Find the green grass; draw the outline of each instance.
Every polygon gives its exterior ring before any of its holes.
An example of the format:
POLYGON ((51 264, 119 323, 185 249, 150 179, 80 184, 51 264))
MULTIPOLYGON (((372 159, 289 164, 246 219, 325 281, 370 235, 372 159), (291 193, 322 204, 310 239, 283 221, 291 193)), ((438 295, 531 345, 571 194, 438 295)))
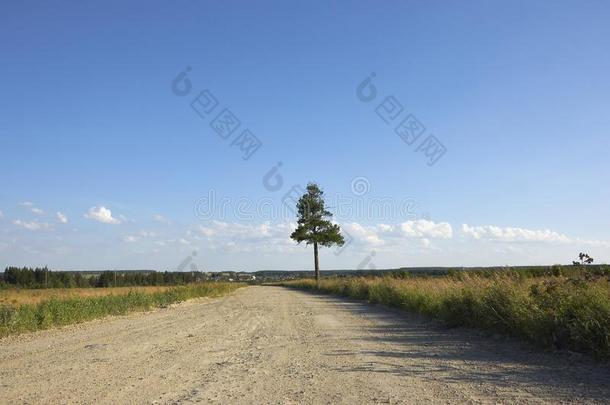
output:
POLYGON ((237 283, 222 283, 211 282, 174 287, 164 291, 149 293, 138 291, 132 291, 122 295, 111 295, 91 297, 77 297, 61 299, 52 298, 46 301, 35 304, 26 304, 18 306, 0 305, 0 337, 25 332, 82 322, 111 315, 121 315, 134 311, 142 311, 166 306, 193 298, 218 296, 232 292, 245 285, 237 283))
POLYGON ((323 279, 317 287, 314 280, 306 279, 283 283, 281 285, 298 288, 313 289, 332 294, 351 297, 402 309, 438 319, 450 326, 462 326, 476 328, 519 338, 533 343, 541 347, 565 349, 589 354, 598 358, 610 358, 610 283, 607 276, 584 275, 578 278, 568 278, 561 276, 551 276, 527 278, 499 274, 493 277, 472 275, 398 279, 389 277, 360 277, 323 279))

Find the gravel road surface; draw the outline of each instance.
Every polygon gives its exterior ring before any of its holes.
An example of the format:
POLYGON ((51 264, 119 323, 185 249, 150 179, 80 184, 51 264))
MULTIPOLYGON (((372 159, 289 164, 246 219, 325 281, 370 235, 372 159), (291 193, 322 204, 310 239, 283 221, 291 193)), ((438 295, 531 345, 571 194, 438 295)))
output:
POLYGON ((610 364, 593 361, 577 355, 544 353, 515 342, 480 336, 475 330, 447 329, 419 317, 355 301, 276 287, 254 286, 241 289, 227 297, 194 300, 165 309, 110 318, 64 328, 0 339, 0 402, 5 403, 285 403, 528 403, 597 403, 610 402, 610 364))

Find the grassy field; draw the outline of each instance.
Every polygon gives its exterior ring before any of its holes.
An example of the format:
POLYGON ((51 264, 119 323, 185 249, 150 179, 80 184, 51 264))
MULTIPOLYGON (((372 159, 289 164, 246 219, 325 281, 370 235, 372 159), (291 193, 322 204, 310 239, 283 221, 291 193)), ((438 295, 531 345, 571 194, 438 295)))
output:
POLYGON ((59 288, 37 289, 24 289, 16 288, 0 289, 0 305, 19 306, 25 304, 37 304, 50 299, 62 299, 84 297, 97 297, 109 295, 124 295, 130 292, 152 293, 156 292, 167 291, 172 286, 135 286, 137 287, 82 288, 59 288))
POLYGON ((129 312, 148 310, 152 308, 165 306, 193 298, 218 296, 232 292, 245 285, 237 283, 209 282, 173 287, 157 287, 58 289, 36 290, 4 290, 0 291, 1 296, 4 301, 0 304, 0 337, 8 335, 86 321, 110 315, 121 315, 129 312))
POLYGON ((285 282, 285 286, 308 289, 316 289, 323 292, 351 297, 415 312, 442 320, 449 326, 462 326, 478 328, 520 338, 544 347, 565 349, 587 353, 599 358, 610 358, 610 284, 608 275, 595 275, 584 273, 577 277, 554 276, 528 277, 514 273, 498 274, 489 276, 461 274, 457 276, 395 278, 391 277, 358 277, 323 279, 317 287, 314 280, 308 279, 285 282))

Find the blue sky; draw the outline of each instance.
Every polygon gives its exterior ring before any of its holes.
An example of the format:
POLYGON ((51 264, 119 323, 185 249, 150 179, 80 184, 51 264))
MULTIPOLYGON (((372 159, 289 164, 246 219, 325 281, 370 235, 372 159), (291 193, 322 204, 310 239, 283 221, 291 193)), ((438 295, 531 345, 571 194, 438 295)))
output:
POLYGON ((326 191, 337 220, 354 240, 341 252, 322 251, 322 268, 356 268, 375 252, 365 266, 484 265, 569 263, 583 249, 602 262, 610 261, 608 162, 609 135, 610 5, 606 2, 261 2, 147 2, 5 2, 0 8, 0 40, 2 89, 0 123, 0 265, 48 265, 57 269, 138 268, 173 269, 195 251, 197 267, 205 269, 310 269, 312 252, 287 240, 294 217, 282 207, 290 187, 317 180, 326 191), (242 122, 226 141, 211 128, 211 121, 226 107, 242 122), (411 113, 426 129, 412 146, 403 141, 393 130, 411 113), (219 104, 203 119, 189 105, 206 88, 219 104), (263 144, 247 161, 235 141, 246 128, 263 144), (446 151, 435 164, 417 147, 433 134, 446 151), (364 102, 357 97, 357 86, 374 71, 375 100, 364 102), (387 124, 377 113, 391 95, 403 111, 387 124), (172 82, 187 67, 191 91, 182 97, 172 92, 172 82), (263 177, 279 162, 283 186, 274 191, 263 185, 263 177), (373 208, 383 200, 392 212, 380 213, 373 208))

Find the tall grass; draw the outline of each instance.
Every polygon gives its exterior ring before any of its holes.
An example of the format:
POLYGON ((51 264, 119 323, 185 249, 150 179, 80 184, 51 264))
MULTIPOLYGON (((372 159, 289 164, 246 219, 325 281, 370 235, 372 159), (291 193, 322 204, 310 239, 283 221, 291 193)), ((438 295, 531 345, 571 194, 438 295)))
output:
POLYGON ((121 315, 133 311, 140 311, 158 307, 163 307, 192 298, 217 296, 229 293, 244 285, 243 284, 233 283, 212 282, 174 287, 162 291, 148 292, 133 290, 121 295, 89 296, 76 296, 68 298, 52 298, 36 304, 25 304, 17 306, 5 305, 0 305, 0 337, 8 335, 86 321, 110 315, 121 315))
POLYGON ((389 277, 362 277, 323 279, 317 287, 314 280, 306 279, 282 283, 286 286, 309 289, 361 299, 414 312, 439 319, 451 326, 463 326, 483 329, 520 338, 544 347, 565 349, 587 353, 600 358, 610 358, 610 286, 608 278, 604 276, 581 278, 569 278, 558 276, 526 278, 500 274, 492 277, 472 275, 398 279, 389 277))
POLYGON ((169 290, 173 286, 134 286, 132 287, 108 287, 102 288, 98 287, 84 288, 55 288, 41 289, 19 288, 12 288, 0 289, 0 306, 4 304, 12 306, 18 306, 24 304, 35 304, 52 299, 65 299, 81 297, 88 297, 112 295, 124 295, 130 292, 134 292, 151 293, 169 290))

